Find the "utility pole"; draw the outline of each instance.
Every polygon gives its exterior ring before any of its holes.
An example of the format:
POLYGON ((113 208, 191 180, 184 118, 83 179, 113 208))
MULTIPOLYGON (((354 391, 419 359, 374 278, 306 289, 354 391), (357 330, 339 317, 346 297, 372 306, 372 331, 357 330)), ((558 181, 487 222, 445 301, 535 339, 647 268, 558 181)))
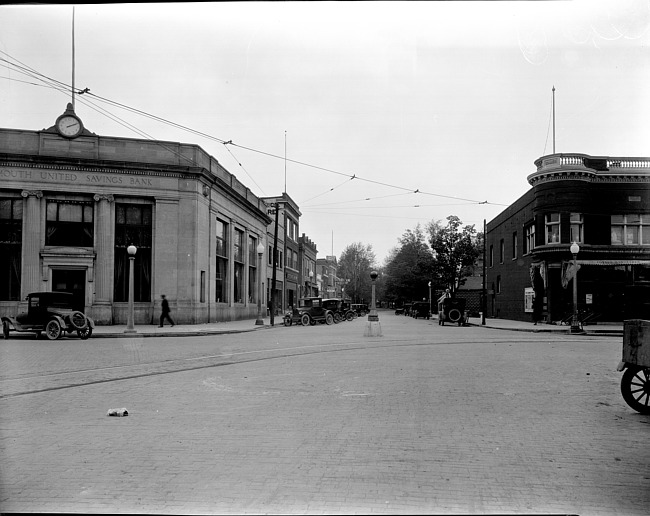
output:
POLYGON ((275 211, 274 236, 273 254, 272 267, 272 281, 270 297, 270 322, 271 326, 274 326, 275 298, 276 283, 277 265, 277 251, 278 229, 279 203, 275 202, 273 206, 275 211))
POLYGON ((482 297, 481 307, 482 313, 481 320, 481 324, 486 325, 487 296, 486 281, 486 239, 487 235, 486 224, 486 219, 484 219, 483 256, 483 274, 482 297))

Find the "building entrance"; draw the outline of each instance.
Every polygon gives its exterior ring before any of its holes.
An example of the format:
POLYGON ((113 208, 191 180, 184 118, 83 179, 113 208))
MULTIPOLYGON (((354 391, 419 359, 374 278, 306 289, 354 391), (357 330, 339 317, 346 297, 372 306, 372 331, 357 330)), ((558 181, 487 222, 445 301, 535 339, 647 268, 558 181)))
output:
POLYGON ((86 276, 86 271, 82 269, 52 269, 52 290, 56 291, 71 292, 74 296, 73 302, 75 310, 85 312, 85 298, 86 276))

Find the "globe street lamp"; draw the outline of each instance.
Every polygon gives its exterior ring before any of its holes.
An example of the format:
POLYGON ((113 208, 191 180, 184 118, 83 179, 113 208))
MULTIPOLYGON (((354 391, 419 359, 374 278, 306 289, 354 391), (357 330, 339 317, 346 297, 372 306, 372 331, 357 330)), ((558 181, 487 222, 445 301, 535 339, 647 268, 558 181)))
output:
POLYGON ((577 275, 578 271, 577 264, 577 256, 580 250, 579 245, 574 241, 570 247, 570 251, 573 256, 573 276, 572 280, 573 286, 573 315, 571 325, 570 333, 582 333, 578 317, 577 300, 577 275))
POLYGON ((262 278, 262 256, 264 252, 265 248, 261 240, 257 247, 258 261, 258 285, 257 306, 258 310, 255 325, 263 325, 264 323, 262 317, 262 278))
POLYGON ((376 308, 375 288, 375 284, 378 274, 375 270, 370 273, 370 277, 372 281, 372 288, 371 307, 366 328, 364 335, 368 337, 375 336, 381 337, 382 335, 379 319, 376 308))
POLYGON ((127 251, 129 259, 129 270, 128 305, 127 326, 124 333, 136 333, 134 326, 134 263, 137 247, 132 244, 127 247, 127 251))

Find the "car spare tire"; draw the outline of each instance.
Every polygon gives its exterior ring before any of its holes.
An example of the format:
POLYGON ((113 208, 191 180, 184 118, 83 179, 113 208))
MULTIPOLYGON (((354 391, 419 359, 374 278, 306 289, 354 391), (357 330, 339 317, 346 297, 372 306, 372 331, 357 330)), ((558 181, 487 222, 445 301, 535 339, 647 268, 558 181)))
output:
POLYGON ((74 311, 69 317, 70 324, 77 330, 85 328, 88 324, 87 320, 85 316, 82 312, 78 311, 74 311))

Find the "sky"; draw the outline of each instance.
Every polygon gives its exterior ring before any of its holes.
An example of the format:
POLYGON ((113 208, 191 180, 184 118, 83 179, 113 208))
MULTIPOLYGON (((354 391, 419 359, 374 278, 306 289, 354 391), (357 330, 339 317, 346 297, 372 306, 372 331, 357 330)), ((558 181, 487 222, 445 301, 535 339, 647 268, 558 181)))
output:
POLYGON ((582 0, 578 1, 302 2, 243 2, 135 4, 0 5, 0 127, 31 130, 49 128, 71 100, 72 77, 77 91, 89 88, 87 93, 75 96, 75 109, 87 129, 99 135, 181 142, 199 145, 258 196, 276 196, 285 191, 301 208, 300 231, 317 244, 319 257, 341 254, 352 242, 371 246, 380 267, 406 231, 455 215, 478 230, 531 188, 526 178, 535 171, 534 160, 554 152, 626 157, 650 157, 650 0, 582 0))

